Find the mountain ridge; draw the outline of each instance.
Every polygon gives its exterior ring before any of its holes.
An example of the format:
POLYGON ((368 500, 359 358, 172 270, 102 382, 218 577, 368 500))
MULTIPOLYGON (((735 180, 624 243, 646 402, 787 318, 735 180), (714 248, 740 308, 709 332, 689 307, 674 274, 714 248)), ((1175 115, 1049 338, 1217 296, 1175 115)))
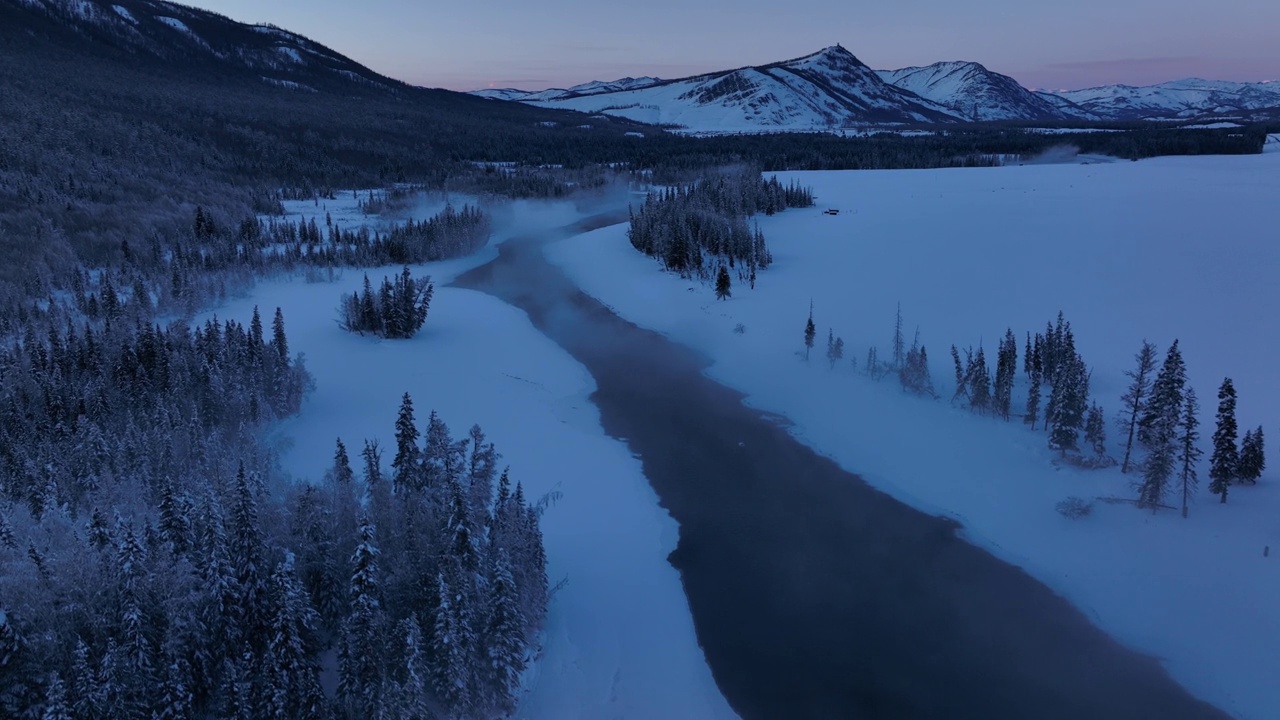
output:
POLYGON ((979 122, 1129 121, 1143 119, 1193 119, 1231 113, 1249 113, 1280 107, 1280 81, 1249 83, 1191 78, 1148 86, 1111 85, 1068 91, 1030 90, 1011 78, 974 61, 945 61, 922 66, 873 71, 839 44, 792 59, 671 79, 625 78, 615 81, 593 81, 569 88, 538 91, 504 89, 475 91, 476 96, 612 115, 653 124, 672 125, 693 133, 840 130, 892 125, 922 125, 979 122), (877 76, 889 90, 860 76, 863 68, 877 76))

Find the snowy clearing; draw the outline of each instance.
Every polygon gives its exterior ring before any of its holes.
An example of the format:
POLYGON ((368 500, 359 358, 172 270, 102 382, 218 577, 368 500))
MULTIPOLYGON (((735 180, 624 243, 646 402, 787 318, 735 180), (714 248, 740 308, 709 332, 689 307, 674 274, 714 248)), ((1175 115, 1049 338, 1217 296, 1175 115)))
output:
MULTIPOLYGON (((1273 202, 1280 191, 1280 155, 1176 158, 1098 165, 1055 165, 954 170, 787 173, 779 178, 813 186, 819 206, 758 219, 776 259, 752 291, 735 284, 731 300, 717 303, 710 287, 659 272, 654 261, 632 250, 620 224, 550 246, 547 254, 587 291, 628 319, 705 352, 716 362, 709 375, 749 394, 752 405, 790 418, 798 437, 872 483, 915 507, 958 518, 968 539, 1030 572, 1073 602, 1118 640, 1158 657, 1188 690, 1244 718, 1263 720, 1280 716, 1270 665, 1280 641, 1280 619, 1271 605, 1280 592, 1280 475, 1273 465, 1256 487, 1235 487, 1226 506, 1202 489, 1186 521, 1174 511, 1146 514, 1129 505, 1097 503, 1090 517, 1069 521, 1053 509, 1065 496, 1133 498, 1129 479, 1117 470, 1086 471, 1055 463, 1044 432, 975 415, 947 404, 953 384, 947 348, 983 344, 991 352, 1007 326, 1022 340, 1063 309, 1074 327, 1078 349, 1093 369, 1092 392, 1107 411, 1113 456, 1118 453, 1113 420, 1131 360, 1144 337, 1164 348, 1178 337, 1202 406, 1203 489, 1218 385, 1227 374, 1236 380, 1241 431, 1264 423, 1273 438, 1280 397, 1272 360, 1280 331, 1257 320, 1263 308, 1280 307, 1273 202), (893 379, 875 383, 850 368, 850 356, 862 367, 869 344, 888 355, 896 302, 901 301, 909 338, 916 325, 932 355, 932 376, 943 401, 905 397, 893 379), (848 343, 845 362, 831 371, 822 342, 829 326, 848 343), (803 361, 802 331, 811 298, 819 334, 811 364, 803 361)), ((1013 407, 1021 411, 1026 379, 1020 374, 1013 407)))
MULTIPOLYGON (((364 272, 349 270, 335 283, 307 283, 300 279, 259 283, 251 295, 216 310, 219 316, 247 322, 256 304, 266 313, 282 306, 292 349, 303 353, 318 388, 306 398, 301 414, 284 422, 278 431, 284 468, 300 480, 317 479, 330 467, 334 437, 341 437, 353 448, 367 437, 394 448, 393 425, 402 392, 411 393, 421 426, 434 408, 457 437, 479 423, 532 499, 553 491, 563 494, 542 520, 551 583, 568 582, 552 599, 542 657, 527 677, 527 689, 518 718, 677 717, 734 718, 715 685, 696 638, 679 577, 666 558, 676 544, 677 529, 624 444, 605 436, 589 396, 595 385, 584 368, 532 327, 524 313, 484 294, 441 286, 453 277, 493 257, 493 246, 470 258, 415 267, 416 274, 431 274, 437 288, 425 329, 411 341, 388 341, 345 333, 335 322, 338 295, 359 289, 364 272)), ((495 243, 520 230, 555 227, 578 219, 569 203, 514 203, 509 209, 523 224, 499 222, 495 243)), ((373 281, 399 269, 368 270, 373 281)))

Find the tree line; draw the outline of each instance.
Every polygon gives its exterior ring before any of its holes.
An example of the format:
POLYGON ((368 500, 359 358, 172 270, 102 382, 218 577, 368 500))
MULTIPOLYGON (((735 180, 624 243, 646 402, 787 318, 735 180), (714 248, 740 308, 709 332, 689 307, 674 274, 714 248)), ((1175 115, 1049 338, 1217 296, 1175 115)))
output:
MULTIPOLYGON (((1046 431, 1048 445, 1065 461, 1085 468, 1104 468, 1120 464, 1122 473, 1138 472, 1134 485, 1137 506, 1154 510, 1169 506, 1170 495, 1177 495, 1184 518, 1199 487, 1198 468, 1203 455, 1199 426, 1200 405, 1194 389, 1187 386, 1186 368, 1177 339, 1170 345, 1162 363, 1158 363, 1158 348, 1145 340, 1136 356, 1137 367, 1125 372, 1130 381, 1120 400, 1121 409, 1114 419, 1125 449, 1122 462, 1110 456, 1104 409, 1090 397, 1090 369, 1076 348, 1072 325, 1060 311, 1056 322, 1048 322, 1043 333, 1026 333, 1022 359, 1026 397, 1021 420, 1031 428, 1046 431)), ((993 375, 983 347, 950 350, 955 376, 955 389, 950 401, 978 413, 1011 420, 1018 372, 1018 338, 1009 328, 999 342, 993 375)), ((1256 484, 1265 468, 1264 428, 1260 426, 1239 438, 1235 416, 1236 394, 1230 377, 1221 384, 1210 466, 1211 490, 1224 504, 1231 484, 1256 484)), ((895 374, 905 392, 937 399, 926 352, 918 331, 908 347, 900 305, 895 318, 890 360, 882 361, 876 346, 869 346, 863 372, 876 380, 895 374)), ((832 368, 844 357, 844 341, 829 330, 827 356, 832 368)), ((803 334, 806 361, 817 335, 811 306, 803 334)))
MULTIPOLYGON (((770 215, 790 207, 809 207, 814 204, 811 191, 794 183, 784 186, 774 177, 766 179, 753 169, 711 176, 696 182, 652 192, 639 209, 629 212, 628 240, 638 251, 660 260, 665 268, 683 276, 708 280, 713 272, 727 279, 730 270, 735 270, 739 280, 754 286, 757 271, 768 267, 773 260, 759 228, 749 228, 747 218, 761 212, 770 215)), ((718 296, 728 297, 730 285, 718 277, 718 296)))
POLYGON ((477 426, 459 441, 433 412, 421 446, 406 395, 397 424, 396 460, 386 468, 376 442, 365 442, 358 476, 340 439, 325 481, 270 490, 263 477, 240 466, 233 474, 159 482, 152 506, 108 509, 93 502, 44 508, 39 517, 12 506, 0 514, 0 708, 7 718, 414 718, 508 713, 549 599, 537 506, 527 502, 522 486, 498 471, 499 454, 477 426), (325 680, 326 667, 336 672, 336 684, 325 680))

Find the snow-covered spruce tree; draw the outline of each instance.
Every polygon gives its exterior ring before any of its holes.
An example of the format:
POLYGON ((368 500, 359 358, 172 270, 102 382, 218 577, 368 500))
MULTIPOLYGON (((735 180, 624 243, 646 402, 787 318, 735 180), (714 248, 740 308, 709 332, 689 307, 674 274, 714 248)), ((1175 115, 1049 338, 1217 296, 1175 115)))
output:
MULTIPOLYGON (((953 404, 959 399, 963 398, 968 399, 968 383, 966 367, 962 365, 957 347, 953 344, 951 347, 951 355, 954 364, 955 380, 955 391, 951 401, 953 404)), ((969 364, 972 365, 972 356, 970 352, 969 359, 969 364)))
POLYGON ((874 379, 879 379, 881 371, 880 364, 878 358, 878 349, 874 346, 870 346, 868 350, 865 366, 865 371, 868 376, 874 379))
POLYGON ((1093 457, 1090 462, 1095 467, 1107 467, 1115 464, 1115 460, 1108 455, 1106 444, 1106 424, 1103 409, 1095 403, 1090 407, 1085 424, 1085 437, 1093 451, 1093 457))
POLYGON ((514 708, 515 694, 518 689, 520 676, 526 667, 525 650, 525 635, 527 624, 520 611, 517 592, 506 551, 500 548, 489 563, 488 577, 489 599, 484 634, 482 640, 487 704, 504 712, 511 712, 514 708))
POLYGON ((995 412, 1006 420, 1010 417, 1013 387, 1016 379, 1017 367, 1017 355, 1016 338, 1009 328, 999 347, 993 397, 995 412))
POLYGON ((893 356, 892 359, 892 370, 896 371, 901 369, 905 361, 905 341, 903 331, 903 320, 901 310, 901 303, 898 302, 895 317, 895 325, 892 343, 893 356))
POLYGON ((1125 450, 1121 471, 1127 473, 1131 464, 1133 447, 1140 418, 1145 412, 1151 389, 1151 384, 1155 373, 1156 357, 1156 346, 1144 339, 1140 350, 1135 356, 1137 365, 1134 369, 1126 371, 1125 375, 1130 379, 1130 384, 1121 398, 1122 408, 1117 418, 1122 436, 1126 439, 1125 450))
POLYGON ((1181 494, 1181 510, 1183 518, 1188 517, 1189 503, 1198 487, 1197 466, 1203 451, 1198 447, 1199 437, 1198 427, 1199 423, 1198 415, 1200 408, 1193 388, 1187 388, 1179 428, 1178 444, 1179 452, 1177 460, 1180 468, 1181 494))
POLYGON ((978 351, 972 358, 971 366, 966 370, 969 388, 970 407, 977 412, 985 414, 990 408, 992 400, 991 395, 991 380, 983 348, 979 347, 978 351))
POLYGON ((43 711, 39 720, 73 720, 67 694, 67 688, 59 674, 55 672, 50 677, 46 692, 43 711))
POLYGON ((325 702, 319 681, 318 644, 315 637, 317 616, 306 593, 294 574, 292 554, 286 554, 285 560, 277 565, 271 579, 272 606, 276 609, 270 623, 265 665, 271 717, 318 720, 324 716, 325 702))
POLYGON ((1168 490, 1169 481, 1175 469, 1177 450, 1176 446, 1177 430, 1184 401, 1184 389, 1186 381, 1186 370, 1176 339, 1170 347, 1162 366, 1153 383, 1150 400, 1140 421, 1137 433, 1139 439, 1149 451, 1139 491, 1138 505, 1156 510, 1162 503, 1168 490))
POLYGON ((814 341, 816 336, 816 327, 813 320, 813 304, 812 300, 804 332, 804 343, 806 350, 805 355, 806 363, 809 359, 810 352, 814 345, 814 341))
POLYGON ((1256 484, 1265 469, 1265 454, 1263 430, 1260 425, 1256 430, 1246 433, 1241 446, 1240 461, 1238 467, 1238 477, 1240 481, 1252 485, 1256 484))
POLYGON ((1052 427, 1049 440, 1050 447, 1059 450, 1064 457, 1067 452, 1078 450, 1079 433, 1084 424, 1086 414, 1088 410, 1088 372, 1082 359, 1073 353, 1072 357, 1061 357, 1056 361, 1057 369, 1049 405, 1052 412, 1046 416, 1052 427))
POLYGON ((1028 390, 1026 409, 1024 417, 1024 421, 1030 425, 1032 430, 1035 430, 1039 417, 1040 406, 1042 390, 1042 374, 1038 367, 1033 366, 1030 378, 1030 384, 1028 390))
POLYGON ((375 293, 367 276, 362 291, 342 298, 339 310, 339 322, 343 328, 352 332, 369 333, 392 339, 405 339, 413 337, 423 325, 428 314, 434 290, 429 278, 413 278, 410 269, 406 266, 396 278, 384 278, 379 290, 375 293))
POLYGON ((828 350, 827 354, 831 370, 843 359, 844 353, 844 343, 843 339, 838 337, 832 338, 830 329, 829 331, 828 350))
POLYGON ((353 570, 349 585, 350 608, 340 641, 338 699, 350 718, 379 718, 383 710, 383 694, 385 687, 384 648, 386 620, 380 597, 380 573, 378 565, 379 550, 375 545, 375 530, 368 517, 361 519, 358 544, 351 559, 353 570))
POLYGON ((718 270, 715 287, 715 293, 718 300, 725 300, 731 296, 731 278, 729 274, 728 269, 724 264, 721 264, 718 270))
POLYGON ((1219 401, 1216 416, 1215 430, 1212 438, 1213 448, 1210 460, 1210 492, 1219 495, 1221 504, 1226 502, 1230 484, 1238 477, 1240 460, 1237 444, 1238 427, 1235 416, 1236 404, 1236 392, 1231 378, 1224 378, 1217 395, 1219 401))
POLYGON ((417 442, 420 436, 415 421, 412 400, 407 391, 403 396, 395 427, 396 452, 393 462, 392 493, 402 493, 407 488, 420 486, 421 471, 419 465, 419 450, 417 442))

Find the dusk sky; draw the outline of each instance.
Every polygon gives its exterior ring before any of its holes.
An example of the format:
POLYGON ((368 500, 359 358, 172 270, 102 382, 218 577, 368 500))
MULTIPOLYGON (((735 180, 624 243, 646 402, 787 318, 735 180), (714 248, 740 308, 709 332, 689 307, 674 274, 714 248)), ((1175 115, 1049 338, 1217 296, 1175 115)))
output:
POLYGON ((1011 0, 900 0, 861 5, 842 0, 650 0, 643 2, 468 0, 447 3, 416 0, 198 0, 192 3, 246 22, 270 22, 315 39, 383 74, 415 84, 461 90, 495 87, 538 89, 645 74, 668 78, 787 59, 840 43, 873 68, 895 68, 944 60, 975 60, 1032 88, 1073 89, 1113 83, 1148 84, 1192 76, 1245 81, 1280 79, 1280 3, 1276 0, 1075 0, 1046 3, 1011 0))

